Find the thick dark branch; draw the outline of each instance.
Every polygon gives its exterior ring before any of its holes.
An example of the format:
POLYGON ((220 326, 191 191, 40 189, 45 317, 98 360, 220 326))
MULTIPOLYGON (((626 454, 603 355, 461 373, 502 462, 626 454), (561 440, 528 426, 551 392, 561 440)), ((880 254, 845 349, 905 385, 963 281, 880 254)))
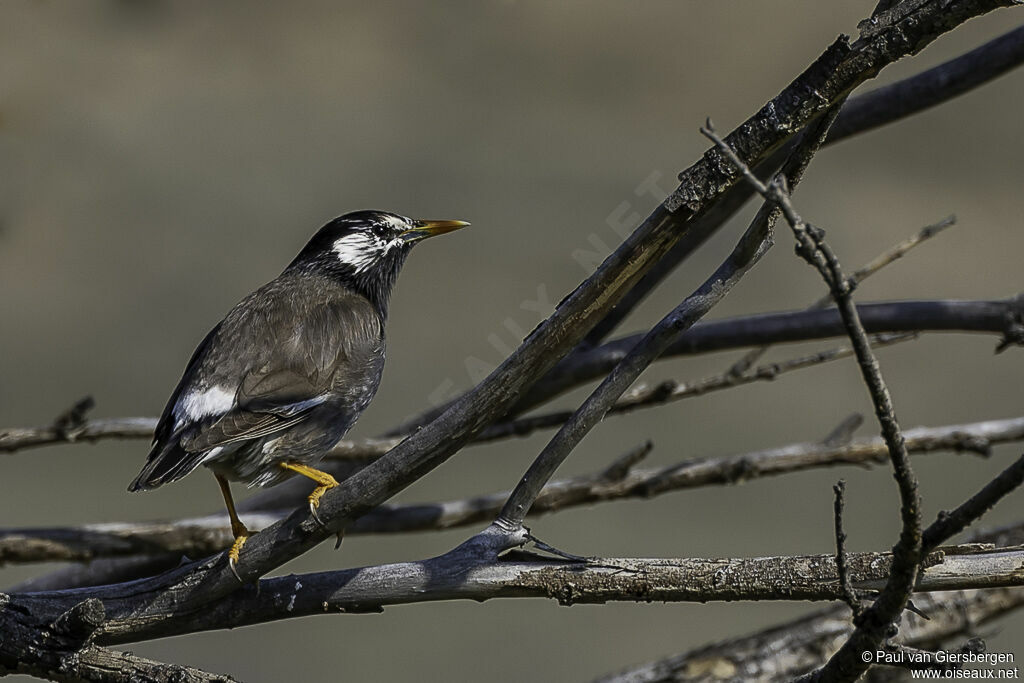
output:
POLYGON ((158 662, 97 646, 91 642, 106 616, 99 600, 83 600, 51 622, 41 621, 30 611, 22 610, 5 595, 0 593, 0 608, 7 616, 4 630, 0 636, 0 676, 18 673, 56 681, 93 681, 111 683, 135 682, 140 683, 229 683, 236 680, 228 676, 211 674, 194 668, 158 662))
POLYGON ((857 134, 894 122, 945 102, 982 85, 1020 66, 1024 61, 1024 26, 1021 26, 968 52, 912 77, 878 88, 861 96, 851 98, 830 131, 826 144, 830 144, 857 134))
MULTIPOLYGON (((11 590, 48 590, 116 582, 150 575, 178 564, 181 556, 201 557, 229 547, 233 537, 223 512, 205 517, 168 522, 95 524, 75 527, 0 530, 0 562, 18 563, 63 560, 91 561, 89 566, 64 570, 48 577, 38 578, 11 590), (169 561, 157 570, 147 564, 128 574, 106 574, 106 565, 97 566, 97 558, 170 552, 169 561)), ((648 446, 632 450, 603 471, 593 474, 552 481, 542 491, 530 512, 534 515, 548 514, 572 507, 633 498, 646 498, 678 490, 715 485, 729 485, 816 468, 854 465, 864 467, 888 462, 888 450, 880 437, 838 443, 810 442, 727 456, 689 460, 659 468, 637 468, 648 446)), ((510 495, 508 490, 469 498, 430 503, 384 504, 354 522, 346 534, 372 534, 438 530, 484 523, 494 518, 510 495)), ((993 445, 1024 440, 1024 417, 907 430, 904 437, 910 453, 967 452, 988 456, 993 445)), ((242 514, 250 529, 261 529, 289 514, 292 510, 271 508, 242 514)))

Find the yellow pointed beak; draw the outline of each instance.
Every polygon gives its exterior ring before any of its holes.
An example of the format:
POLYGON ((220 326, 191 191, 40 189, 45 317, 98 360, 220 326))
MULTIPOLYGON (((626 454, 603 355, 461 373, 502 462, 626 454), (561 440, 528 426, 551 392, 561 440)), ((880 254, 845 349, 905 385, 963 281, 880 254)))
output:
POLYGON ((454 231, 470 225, 468 222, 456 220, 414 220, 415 227, 409 230, 402 232, 400 236, 406 241, 411 242, 420 240, 454 231))

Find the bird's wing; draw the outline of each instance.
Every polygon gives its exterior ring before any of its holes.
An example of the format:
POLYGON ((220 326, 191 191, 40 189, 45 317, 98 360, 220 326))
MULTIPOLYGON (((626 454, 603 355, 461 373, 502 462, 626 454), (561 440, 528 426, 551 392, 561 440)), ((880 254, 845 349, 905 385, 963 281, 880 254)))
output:
POLYGON ((237 306, 200 345, 161 419, 151 457, 133 487, 148 488, 181 478, 200 464, 216 448, 271 435, 306 419, 312 409, 330 399, 339 378, 369 367, 382 349, 382 321, 371 304, 363 298, 346 291, 287 292, 265 288, 237 306))

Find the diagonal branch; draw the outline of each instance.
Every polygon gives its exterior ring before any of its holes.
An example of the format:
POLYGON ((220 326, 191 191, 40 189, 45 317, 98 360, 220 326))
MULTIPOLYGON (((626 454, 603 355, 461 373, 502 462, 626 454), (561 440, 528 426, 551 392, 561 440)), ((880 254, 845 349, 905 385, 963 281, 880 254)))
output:
POLYGON ((922 552, 927 554, 956 534, 962 531, 992 508, 997 502, 1024 483, 1024 456, 1021 457, 973 496, 951 512, 942 512, 936 521, 923 532, 922 552))
MULTIPOLYGON (((514 528, 521 526, 525 517, 545 485, 579 442, 607 413, 611 407, 644 370, 669 347, 673 340, 690 328, 727 294, 773 244, 773 230, 780 213, 776 205, 766 201, 758 212, 732 252, 711 277, 645 335, 569 418, 535 460, 523 478, 513 491, 496 522, 514 528)), ((784 165, 782 173, 798 184, 817 150, 829 125, 841 107, 841 103, 823 116, 824 125, 816 121, 784 165)))
POLYGON ((773 244, 773 226, 778 214, 766 205, 757 215, 732 252, 711 277, 649 331, 566 421, 537 457, 512 493, 496 519, 496 524, 518 529, 537 498, 556 470, 583 438, 605 415, 640 375, 671 343, 678 335, 690 327, 720 301, 760 259, 773 244))
MULTIPOLYGON (((951 60, 901 81, 849 99, 830 131, 826 145, 887 124, 939 104, 990 81, 1024 63, 1024 26, 951 60)), ((594 347, 609 335, 641 301, 741 208, 754 193, 745 183, 732 186, 708 211, 692 220, 687 231, 676 244, 623 298, 588 334, 577 349, 577 353, 594 347)), ((451 403, 425 411, 390 431, 388 435, 404 434, 431 421, 449 407, 451 403)), ((790 147, 784 146, 753 166, 760 177, 770 177, 789 155, 790 147)))

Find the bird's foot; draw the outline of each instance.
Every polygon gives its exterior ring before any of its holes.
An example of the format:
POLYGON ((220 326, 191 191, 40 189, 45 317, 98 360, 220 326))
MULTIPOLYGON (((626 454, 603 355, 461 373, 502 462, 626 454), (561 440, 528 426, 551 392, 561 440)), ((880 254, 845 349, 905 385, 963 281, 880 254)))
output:
POLYGON ((232 526, 232 531, 235 537, 232 545, 228 553, 229 567, 236 579, 241 583, 243 583, 237 568, 241 549, 249 537, 249 530, 240 522, 236 525, 233 521, 232 526))
POLYGON ((320 500, 326 491, 339 485, 335 479, 326 473, 322 473, 330 482, 321 482, 321 485, 315 488, 308 498, 311 515, 316 522, 322 527, 327 527, 319 516, 318 511, 320 500))
POLYGON ((326 527, 318 513, 320 500, 326 491, 339 485, 336 479, 327 473, 303 464, 285 462, 280 464, 282 468, 293 471, 315 481, 318 485, 308 497, 311 517, 322 527, 326 527))

